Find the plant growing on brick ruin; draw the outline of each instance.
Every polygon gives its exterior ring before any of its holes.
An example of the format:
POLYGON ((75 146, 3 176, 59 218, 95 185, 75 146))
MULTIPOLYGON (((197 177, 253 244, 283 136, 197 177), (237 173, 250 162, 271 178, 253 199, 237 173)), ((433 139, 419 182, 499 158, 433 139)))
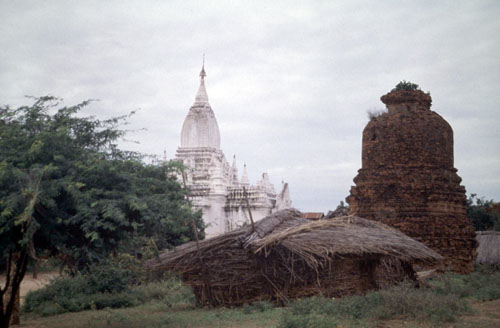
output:
POLYGON ((369 120, 373 120, 379 117, 381 117, 387 114, 388 112, 385 110, 368 110, 367 113, 369 120))
POLYGON ((403 80, 396 85, 394 89, 390 90, 393 91, 398 91, 402 90, 409 91, 415 91, 420 90, 420 89, 419 85, 408 81, 403 80))

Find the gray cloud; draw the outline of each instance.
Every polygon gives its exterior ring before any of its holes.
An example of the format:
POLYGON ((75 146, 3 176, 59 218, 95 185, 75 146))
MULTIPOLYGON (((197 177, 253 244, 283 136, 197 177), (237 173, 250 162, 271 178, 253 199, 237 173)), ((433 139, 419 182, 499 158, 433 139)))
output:
POLYGON ((206 53, 207 91, 221 129, 222 147, 229 159, 235 153, 240 167, 246 161, 251 180, 256 180, 262 171, 268 171, 277 187, 283 179, 290 182, 294 204, 302 210, 326 210, 334 207, 348 194, 352 180, 361 164, 361 132, 367 121, 367 110, 384 109, 379 98, 403 78, 417 83, 433 95, 433 108, 451 124, 455 133, 455 164, 468 191, 500 200, 499 178, 500 174, 500 117, 498 113, 500 78, 500 20, 500 4, 496 1, 309 1, 256 1, 251 3, 226 1, 105 1, 39 1, 4 2, 0 9, 0 102, 13 105, 27 103, 23 96, 51 94, 62 97, 69 104, 90 98, 101 99, 86 110, 85 114, 105 117, 123 114, 140 107, 129 128, 136 130, 127 137, 141 143, 122 142, 125 148, 161 155, 164 148, 172 158, 179 143, 180 128, 197 90, 202 53, 206 53))

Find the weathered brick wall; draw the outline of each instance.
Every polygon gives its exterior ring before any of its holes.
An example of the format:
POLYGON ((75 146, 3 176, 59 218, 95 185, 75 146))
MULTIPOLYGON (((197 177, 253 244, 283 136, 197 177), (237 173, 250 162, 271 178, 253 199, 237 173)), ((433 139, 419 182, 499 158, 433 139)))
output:
POLYGON ((448 269, 463 273, 472 272, 476 253, 475 231, 470 221, 466 216, 465 200, 465 188, 460 185, 461 179, 457 174, 453 162, 453 131, 449 124, 438 114, 430 110, 431 96, 420 91, 394 91, 381 98, 388 108, 388 112, 370 120, 363 132, 362 167, 354 179, 355 183, 347 200, 350 206, 350 213, 366 218, 383 222, 397 228, 411 237, 424 243, 445 257, 445 264, 448 269))

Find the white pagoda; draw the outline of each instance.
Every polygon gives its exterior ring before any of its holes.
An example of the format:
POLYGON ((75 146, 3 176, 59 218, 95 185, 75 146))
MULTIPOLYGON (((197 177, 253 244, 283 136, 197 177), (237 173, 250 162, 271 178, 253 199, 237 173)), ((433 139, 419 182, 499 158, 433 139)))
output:
POLYGON ((249 212, 246 203, 248 198, 253 220, 256 221, 278 210, 291 207, 288 184, 283 182, 281 192, 277 194, 274 187, 270 182, 267 173, 262 173, 262 179, 255 185, 251 185, 248 179, 245 164, 241 178, 238 177, 238 172, 235 155, 231 166, 227 161, 223 152, 220 148, 220 136, 218 124, 213 111, 209 103, 205 85, 206 74, 203 65, 200 75, 200 85, 193 104, 186 117, 181 132, 181 144, 176 153, 176 159, 182 161, 187 168, 185 176, 186 185, 190 191, 190 199, 194 207, 202 210, 204 222, 207 226, 205 230, 207 237, 212 237, 232 230, 250 222, 249 212))

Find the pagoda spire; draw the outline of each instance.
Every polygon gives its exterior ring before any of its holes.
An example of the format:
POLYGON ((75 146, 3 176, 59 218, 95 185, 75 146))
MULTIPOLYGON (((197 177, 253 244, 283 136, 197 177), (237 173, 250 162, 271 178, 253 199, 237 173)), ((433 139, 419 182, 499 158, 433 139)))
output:
POLYGON ((238 185, 238 180, 239 182, 238 175, 238 171, 236 163, 236 157, 237 156, 233 155, 233 161, 231 166, 230 177, 230 184, 236 186, 238 185))
POLYGON ((246 163, 244 163, 243 174, 242 172, 241 183, 239 183, 243 186, 249 186, 250 183, 249 182, 248 176, 247 174, 246 163))
POLYGON ((236 169, 236 156, 237 155, 233 154, 233 158, 232 167, 234 169, 236 169))
POLYGON ((208 97, 205 86, 204 78, 206 77, 206 73, 204 68, 205 56, 204 54, 203 57, 203 61, 202 68, 199 75, 200 75, 200 85, 197 94, 195 98, 195 104, 198 105, 208 105, 208 97))
POLYGON ((206 73, 204 69, 205 58, 205 54, 203 54, 203 58, 202 69, 200 73, 200 76, 203 81, 204 79, 204 78, 206 75, 206 73))

